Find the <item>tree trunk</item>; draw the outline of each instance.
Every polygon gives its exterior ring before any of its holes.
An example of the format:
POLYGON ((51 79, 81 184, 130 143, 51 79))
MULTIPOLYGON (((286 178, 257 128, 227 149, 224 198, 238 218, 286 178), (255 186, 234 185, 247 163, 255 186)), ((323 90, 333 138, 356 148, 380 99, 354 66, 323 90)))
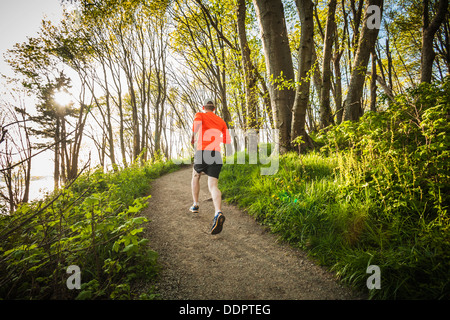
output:
POLYGON ((335 12, 336 8, 337 0, 330 0, 328 7, 328 14, 325 35, 325 40, 323 52, 322 81, 320 93, 320 128, 322 129, 334 124, 334 122, 330 105, 331 74, 331 67, 332 49, 334 38, 335 31, 336 27, 335 20, 335 12))
POLYGON ((103 117, 103 113, 101 110, 104 121, 106 125, 107 137, 109 148, 109 155, 113 168, 117 167, 116 166, 115 153, 114 138, 111 120, 112 115, 110 103, 111 96, 109 88, 108 73, 106 67, 107 61, 101 54, 100 59, 102 67, 104 82, 105 97, 106 111, 106 119, 104 115, 103 117))
POLYGON ((360 29, 359 31, 364 5, 364 0, 359 0, 357 7, 355 1, 356 0, 350 0, 350 8, 352 12, 353 18, 352 20, 351 18, 351 24, 353 31, 352 45, 356 51, 358 45, 358 41, 360 34, 359 35, 360 29))
POLYGON ((25 187, 24 194, 22 200, 23 203, 28 203, 29 199, 30 190, 31 174, 32 157, 31 150, 32 150, 30 142, 29 135, 27 131, 27 128, 25 126, 25 133, 27 142, 28 152, 28 156, 27 154, 28 159, 25 163, 25 167, 24 172, 25 176, 24 179, 25 187))
POLYGON ((139 119, 138 114, 138 110, 137 101, 136 97, 133 82, 132 84, 133 79, 130 79, 129 86, 129 91, 131 99, 132 119, 133 141, 133 161, 137 159, 141 152, 140 143, 139 119))
MULTIPOLYGON (((112 165, 115 171, 116 163, 115 155, 114 136, 112 122, 111 123, 112 113, 110 103, 110 95, 109 90, 107 90, 106 99, 106 126, 108 134, 109 155, 111 162, 112 165)), ((106 76, 105 79, 106 81, 106 76)))
POLYGON ((314 3, 310 0, 296 0, 296 3, 300 18, 301 24, 301 32, 300 47, 298 52, 299 68, 297 76, 297 85, 292 114, 292 119, 291 136, 292 140, 298 137, 303 137, 303 140, 307 147, 312 147, 312 141, 307 134, 305 128, 305 124, 306 114, 309 102, 310 84, 311 75, 309 74, 312 66, 313 48, 314 20, 313 22, 314 12, 314 3))
POLYGON ((433 43, 434 37, 440 26, 444 20, 447 12, 448 4, 448 0, 440 0, 438 6, 438 10, 434 18, 429 23, 429 0, 424 0, 423 17, 422 43, 421 58, 421 76, 420 81, 430 83, 432 79, 432 72, 433 64, 435 57, 435 53, 433 47, 433 43))
POLYGON ((262 93, 261 91, 260 94, 264 102, 264 109, 267 115, 269 123, 268 126, 269 128, 274 129, 275 125, 274 124, 274 119, 271 107, 271 101, 269 91, 266 84, 265 80, 263 79, 259 73, 258 72, 258 77, 260 81, 262 89, 262 93))
POLYGON ((59 163, 60 157, 60 120, 58 115, 56 115, 55 139, 54 156, 54 190, 55 190, 59 189, 60 169, 60 161, 59 163))
POLYGON ((386 50, 388 66, 388 83, 389 87, 392 91, 393 87, 392 72, 392 58, 389 43, 389 34, 388 32, 388 37, 386 40, 386 50))
POLYGON ((382 11, 383 0, 369 0, 367 5, 361 33, 359 38, 358 47, 353 63, 351 77, 347 96, 344 102, 344 120, 358 121, 361 115, 361 102, 365 80, 368 61, 369 61, 370 54, 373 50, 378 36, 379 29, 377 28, 369 29, 367 25, 367 20, 373 14, 366 12, 369 5, 377 5, 380 9, 380 15, 382 11))
POLYGON ((221 58, 220 64, 216 59, 217 71, 216 73, 219 87, 221 100, 222 104, 222 117, 227 124, 229 129, 233 129, 232 123, 232 119, 231 114, 228 107, 227 90, 226 73, 226 66, 225 47, 222 40, 218 35, 218 43, 220 51, 220 55, 216 55, 215 59, 221 58), (220 66, 221 65, 224 67, 220 68, 220 66))
POLYGON ((245 85, 246 103, 246 117, 245 121, 246 129, 256 128, 258 124, 256 111, 258 102, 257 95, 257 80, 256 71, 252 63, 250 53, 250 49, 247 41, 245 20, 246 18, 246 7, 245 0, 238 0, 237 15, 237 27, 239 39, 239 43, 241 48, 241 56, 244 72, 245 85))
POLYGON ((344 51, 340 49, 339 42, 336 36, 335 42, 336 40, 335 49, 335 54, 333 58, 334 74, 335 84, 334 97, 336 112, 336 123, 339 124, 342 122, 343 115, 342 98, 342 84, 341 77, 340 60, 344 51))
POLYGON ((291 132, 292 108, 295 97, 294 91, 288 88, 278 85, 279 82, 274 80, 281 80, 291 82, 294 80, 294 71, 284 15, 284 9, 281 0, 253 0, 261 30, 261 34, 268 78, 270 78, 269 88, 269 92, 274 120, 275 128, 279 130, 279 136, 280 152, 285 153, 290 149, 291 137, 291 132))
POLYGON ((126 153, 125 143, 124 134, 125 128, 124 121, 123 106, 122 93, 120 89, 118 92, 118 97, 119 123, 120 123, 119 130, 119 134, 120 146, 122 157, 122 164, 124 167, 128 167, 126 153))
MULTIPOLYGON (((6 154, 5 152, 6 158, 6 170, 2 171, 4 181, 8 192, 8 196, 3 195, 3 199, 4 197, 9 203, 10 211, 9 209, 10 214, 13 214, 15 210, 16 206, 14 199, 14 187, 12 167, 12 159, 11 152, 7 152, 6 154)), ((6 141, 6 145, 5 150, 8 150, 8 141, 6 141)))
POLYGON ((377 58, 374 50, 371 55, 372 63, 371 72, 370 93, 370 110, 374 112, 376 112, 377 111, 376 106, 376 95, 377 87, 376 83, 377 77, 377 69, 376 71, 377 58))
POLYGON ((67 178, 69 182, 75 179, 78 173, 78 162, 79 154, 82 142, 83 135, 84 129, 87 119, 88 114, 85 110, 86 106, 84 103, 81 103, 77 121, 75 133, 73 143, 73 147, 71 151, 71 160, 70 158, 71 164, 68 173, 67 178))
POLYGON ((60 146, 61 144, 60 156, 61 160, 60 161, 61 168, 60 172, 62 184, 65 185, 67 178, 68 165, 67 156, 66 128, 65 124, 66 122, 65 117, 63 114, 61 117, 61 134, 60 132, 61 141, 60 146))

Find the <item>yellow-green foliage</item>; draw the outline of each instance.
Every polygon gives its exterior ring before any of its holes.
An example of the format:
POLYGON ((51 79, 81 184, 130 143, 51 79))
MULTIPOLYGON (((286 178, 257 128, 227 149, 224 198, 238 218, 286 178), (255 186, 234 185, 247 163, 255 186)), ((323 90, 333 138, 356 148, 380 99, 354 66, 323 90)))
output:
POLYGON ((364 291, 372 298, 380 299, 411 298, 445 299, 450 297, 450 223, 448 213, 450 194, 449 152, 450 148, 450 79, 439 85, 424 85, 396 98, 386 112, 368 113, 357 123, 345 122, 317 135, 316 139, 322 146, 322 151, 300 156, 294 152, 280 157, 280 169, 275 176, 261 176, 257 165, 226 165, 221 175, 220 183, 226 198, 244 207, 259 220, 268 225, 284 239, 295 245, 305 249, 321 263, 332 268, 342 280, 364 291), (381 272, 381 289, 367 290, 366 281, 368 276, 366 272, 368 265, 379 265, 381 272))

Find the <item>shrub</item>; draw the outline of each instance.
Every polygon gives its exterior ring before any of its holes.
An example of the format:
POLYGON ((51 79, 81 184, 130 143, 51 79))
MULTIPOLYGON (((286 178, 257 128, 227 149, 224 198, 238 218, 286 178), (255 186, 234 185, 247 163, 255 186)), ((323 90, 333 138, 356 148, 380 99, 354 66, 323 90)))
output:
POLYGON ((376 113, 367 112, 358 123, 346 122, 317 134, 318 143, 323 146, 320 153, 314 152, 301 157, 295 153, 286 154, 280 157, 280 169, 275 176, 261 176, 256 165, 225 165, 221 177, 220 183, 226 198, 244 207, 261 222, 268 225, 285 240, 296 246, 306 249, 319 263, 329 266, 345 282, 368 293, 371 299, 448 299, 450 290, 450 224, 448 213, 450 176, 449 167, 450 132, 450 77, 440 84, 430 85, 424 84, 397 97, 386 111, 376 113), (367 268, 370 264, 379 266, 381 270, 381 290, 366 290, 367 268))
POLYGON ((14 215, 0 217, 1 238, 0 257, 0 296, 4 299, 115 299, 132 298, 131 285, 136 279, 153 277, 157 271, 157 253, 151 250, 142 235, 144 225, 148 220, 138 215, 147 204, 150 180, 164 173, 177 168, 172 162, 147 165, 141 167, 135 166, 115 172, 105 173, 99 170, 81 176, 67 189, 59 190, 50 198, 21 206, 14 215), (67 290, 66 281, 69 276, 66 271, 71 264, 80 267, 82 284, 81 290, 67 290))

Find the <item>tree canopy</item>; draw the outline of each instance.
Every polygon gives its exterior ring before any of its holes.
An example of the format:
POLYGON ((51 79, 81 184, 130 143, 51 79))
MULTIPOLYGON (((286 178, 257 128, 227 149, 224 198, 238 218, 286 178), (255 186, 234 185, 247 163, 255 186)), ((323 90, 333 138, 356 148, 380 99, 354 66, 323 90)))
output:
POLYGON ((189 155, 189 132, 194 114, 200 110, 202 100, 207 96, 214 97, 218 112, 230 127, 245 130, 277 129, 281 153, 295 150, 305 151, 318 146, 310 137, 323 130, 347 120, 358 121, 366 112, 381 112, 388 109, 394 97, 422 83, 443 81, 449 73, 450 60, 449 45, 448 0, 405 1, 359 0, 326 1, 308 0, 224 0, 125 1, 111 0, 81 0, 68 7, 61 22, 43 21, 38 35, 14 46, 4 57, 15 73, 14 83, 38 100, 32 117, 30 106, 26 112, 35 126, 26 130, 47 140, 34 145, 41 149, 51 141, 55 159, 55 187, 71 179, 77 174, 81 145, 88 143, 93 146, 100 166, 114 169, 135 162, 161 157, 169 158, 189 155), (60 107, 53 97, 60 90, 69 92, 74 100, 69 105, 60 107))

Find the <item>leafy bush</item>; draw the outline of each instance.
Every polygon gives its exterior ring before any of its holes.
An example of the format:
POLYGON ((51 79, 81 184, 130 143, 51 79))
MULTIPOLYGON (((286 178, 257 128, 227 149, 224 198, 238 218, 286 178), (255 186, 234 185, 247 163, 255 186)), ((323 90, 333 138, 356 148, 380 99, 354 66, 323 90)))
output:
POLYGON ((131 288, 134 280, 141 278, 150 278, 157 273, 157 253, 149 249, 148 240, 142 237, 143 227, 147 219, 138 215, 147 204, 150 181, 164 173, 177 168, 172 162, 166 163, 159 162, 150 165, 130 167, 116 172, 105 173, 100 170, 81 176, 67 189, 57 191, 53 196, 44 200, 21 206, 14 215, 0 217, 1 240, 0 255, 0 297, 4 299, 128 299, 134 297, 131 288), (66 281, 70 275, 65 272, 70 265, 77 265, 81 271, 81 290, 69 290, 66 285, 66 281))
POLYGON ((308 251, 319 262, 332 268, 343 281, 368 293, 370 298, 381 299, 445 299, 450 297, 450 223, 448 214, 450 176, 449 167, 450 132, 450 77, 444 83, 437 85, 423 85, 397 97, 386 111, 377 113, 369 112, 357 123, 347 122, 315 135, 322 146, 321 153, 311 153, 300 157, 294 153, 280 156, 280 169, 275 176, 260 176, 258 166, 244 165, 225 165, 220 182, 226 198, 244 207, 259 220, 268 225, 285 240, 308 251), (366 282, 368 276, 366 272, 368 265, 379 265, 381 272, 381 289, 367 291, 366 282))

